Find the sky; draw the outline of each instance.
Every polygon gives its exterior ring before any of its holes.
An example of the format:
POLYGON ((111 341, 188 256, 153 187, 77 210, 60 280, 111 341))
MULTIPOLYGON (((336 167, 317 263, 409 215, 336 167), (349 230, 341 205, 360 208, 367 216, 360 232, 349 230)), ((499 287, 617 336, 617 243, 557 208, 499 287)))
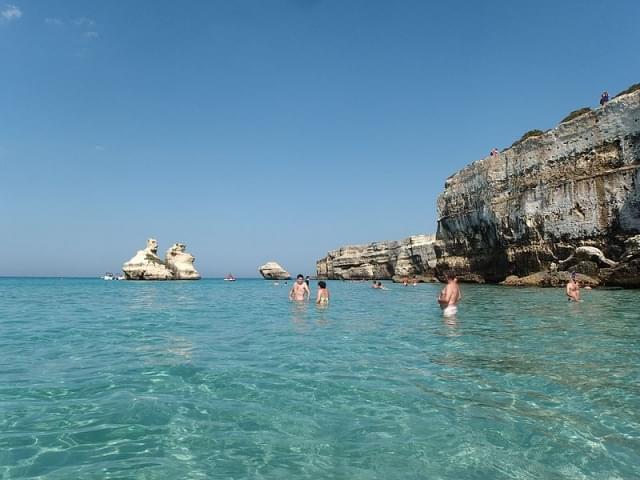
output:
POLYGON ((159 241, 161 254, 175 242, 185 242, 203 276, 257 276, 258 265, 275 259, 292 273, 314 274, 316 260, 342 245, 404 238, 413 234, 436 232, 436 199, 447 177, 496 148, 506 148, 528 130, 552 128, 569 112, 585 106, 596 106, 602 89, 614 94, 640 81, 640 3, 636 0, 495 1, 255 0, 168 1, 0 0, 0 275, 96 276, 119 269, 151 236, 159 241))

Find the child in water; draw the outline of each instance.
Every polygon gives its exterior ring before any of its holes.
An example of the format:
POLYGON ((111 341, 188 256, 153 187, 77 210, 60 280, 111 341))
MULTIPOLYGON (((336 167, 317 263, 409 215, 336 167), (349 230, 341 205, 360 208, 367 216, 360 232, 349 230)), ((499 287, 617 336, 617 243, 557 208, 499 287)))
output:
POLYGON ((327 305, 329 304, 330 294, 324 281, 319 281, 318 283, 318 287, 319 287, 317 295, 316 304, 321 305, 327 305))

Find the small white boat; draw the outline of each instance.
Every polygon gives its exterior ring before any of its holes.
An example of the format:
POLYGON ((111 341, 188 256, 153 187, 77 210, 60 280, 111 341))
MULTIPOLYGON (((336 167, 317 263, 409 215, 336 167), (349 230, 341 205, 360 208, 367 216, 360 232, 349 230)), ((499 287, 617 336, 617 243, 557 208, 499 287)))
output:
POLYGON ((106 272, 102 278, 104 280, 115 280, 116 278, 112 273, 108 272, 107 273, 106 272))
POLYGON ((236 281, 236 278, 232 275, 234 274, 229 273, 229 274, 225 276, 223 280, 225 281, 229 281, 231 282, 236 281))

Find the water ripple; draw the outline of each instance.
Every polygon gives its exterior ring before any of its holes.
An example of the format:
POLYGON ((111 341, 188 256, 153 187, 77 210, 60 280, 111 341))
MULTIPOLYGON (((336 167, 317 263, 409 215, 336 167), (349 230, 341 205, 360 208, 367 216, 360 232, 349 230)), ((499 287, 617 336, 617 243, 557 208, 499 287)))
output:
POLYGON ((331 282, 333 300, 330 308, 289 304, 286 289, 264 281, 138 282, 62 279, 0 279, 0 477, 8 479, 44 478, 51 479, 285 478, 422 479, 640 479, 640 312, 636 291, 590 291, 581 304, 567 304, 561 290, 507 289, 488 286, 464 286, 465 300, 456 319, 444 321, 434 301, 438 287, 427 285, 374 292, 367 284, 331 282))

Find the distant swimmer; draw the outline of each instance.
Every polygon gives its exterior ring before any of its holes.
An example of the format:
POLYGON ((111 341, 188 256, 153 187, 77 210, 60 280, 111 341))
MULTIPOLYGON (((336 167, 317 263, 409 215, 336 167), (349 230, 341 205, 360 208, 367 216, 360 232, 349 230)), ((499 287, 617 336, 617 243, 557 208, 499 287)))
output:
POLYGON ((319 289, 317 295, 316 304, 321 305, 329 305, 330 295, 329 291, 327 288, 326 282, 322 281, 319 281, 318 284, 319 289))
POLYGON ((461 299, 462 297, 455 273, 449 270, 445 275, 447 281, 447 285, 441 292, 438 298, 438 302, 442 310, 444 316, 454 316, 457 312, 457 304, 461 299))
POLYGON ((304 301, 306 296, 307 301, 310 297, 310 290, 304 281, 304 277, 302 274, 298 274, 295 282, 289 294, 289 299, 297 301, 304 301))
POLYGON ((379 282, 378 282, 375 280, 373 280, 371 288, 375 289, 379 289, 380 288, 379 286, 379 282))
POLYGON ((305 282, 308 287, 310 286, 310 276, 307 275, 305 279, 305 282))
POLYGON ((571 276, 571 280, 567 283, 566 288, 566 294, 568 298, 568 301, 572 301, 579 302, 580 300, 580 287, 577 281, 576 276, 577 278, 576 272, 572 272, 571 276))

